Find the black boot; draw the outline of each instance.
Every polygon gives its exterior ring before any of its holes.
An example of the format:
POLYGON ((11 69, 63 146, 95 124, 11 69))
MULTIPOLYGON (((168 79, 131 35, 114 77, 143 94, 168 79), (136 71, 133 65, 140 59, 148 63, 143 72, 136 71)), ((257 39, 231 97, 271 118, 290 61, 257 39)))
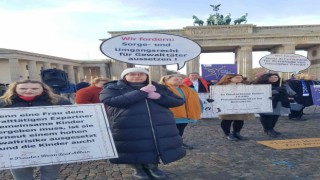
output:
POLYGON ((240 132, 232 132, 233 136, 238 139, 241 140, 248 140, 248 138, 241 135, 240 132))
POLYGON ((279 136, 280 135, 281 135, 283 134, 277 131, 273 130, 272 130, 275 134, 279 136))
POLYGON ((182 147, 185 149, 189 149, 190 150, 195 148, 191 146, 184 143, 183 143, 182 147))
POLYGON ((266 134, 270 137, 274 138, 278 137, 277 133, 272 130, 264 130, 265 134, 266 134))
POLYGON ((237 141, 239 140, 235 137, 234 136, 232 133, 230 134, 226 134, 226 136, 225 136, 227 140, 232 141, 237 141))
POLYGON ((151 179, 147 173, 146 172, 143 166, 144 165, 138 164, 132 164, 134 165, 130 165, 133 169, 134 170, 133 175, 133 177, 137 178, 135 179, 144 180, 149 180, 151 179))
POLYGON ((144 166, 143 164, 145 172, 153 179, 160 180, 164 180, 168 179, 168 176, 162 171, 158 169, 158 164, 145 164, 144 166))

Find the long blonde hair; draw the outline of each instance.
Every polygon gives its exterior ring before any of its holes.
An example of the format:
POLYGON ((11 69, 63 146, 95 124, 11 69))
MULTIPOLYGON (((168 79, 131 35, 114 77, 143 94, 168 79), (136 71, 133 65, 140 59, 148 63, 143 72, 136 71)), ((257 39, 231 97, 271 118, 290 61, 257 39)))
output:
POLYGON ((163 76, 160 78, 159 84, 161 84, 166 85, 166 82, 173 77, 179 77, 183 78, 183 75, 179 74, 173 74, 169 75, 163 76))
POLYGON ((42 86, 43 90, 43 91, 42 95, 46 95, 48 96, 48 100, 53 104, 57 104, 59 100, 60 96, 56 94, 54 94, 51 88, 45 84, 39 81, 35 80, 25 80, 23 81, 19 81, 11 83, 5 93, 0 98, 1 99, 7 104, 12 104, 13 97, 18 95, 16 91, 17 85, 22 84, 30 83, 34 84, 38 84, 42 86))
POLYGON ((300 80, 314 80, 315 78, 314 74, 306 73, 302 73, 295 75, 295 79, 300 80))
POLYGON ((110 80, 107 78, 101 77, 97 77, 95 78, 91 81, 91 85, 94 85, 100 82, 100 81, 104 81, 108 82, 110 80))

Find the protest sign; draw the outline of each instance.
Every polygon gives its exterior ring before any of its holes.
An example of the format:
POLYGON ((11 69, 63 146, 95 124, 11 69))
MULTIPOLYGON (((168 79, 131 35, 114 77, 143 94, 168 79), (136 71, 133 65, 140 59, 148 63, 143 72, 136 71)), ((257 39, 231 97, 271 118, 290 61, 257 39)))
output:
POLYGON ((311 65, 310 60, 309 60, 305 57, 301 55, 295 54, 271 54, 261 58, 259 62, 261 66, 267 69, 279 72, 293 72, 296 74, 300 71, 306 69, 311 65))
POLYGON ((36 166, 77 162, 112 158, 116 158, 117 154, 112 137, 103 104, 91 104, 89 105, 48 106, 39 107, 17 108, 6 108, 0 109, 0 169, 11 169, 36 166))
POLYGON ((301 139, 293 139, 277 140, 261 141, 257 141, 257 143, 270 147, 274 149, 279 149, 277 150, 284 149, 292 149, 305 148, 309 148, 320 147, 320 138, 305 138, 301 139))
POLYGON ((263 113, 272 112, 272 100, 269 98, 272 96, 271 91, 271 84, 265 85, 221 85, 209 86, 211 87, 210 91, 212 99, 214 99, 213 106, 213 110, 218 114, 234 114, 257 113, 263 113))
POLYGON ((203 64, 201 65, 202 73, 202 78, 206 79, 207 80, 219 80, 226 74, 236 74, 237 72, 237 65, 235 64, 203 64))
POLYGON ((193 41, 187 38, 181 36, 169 34, 159 33, 132 33, 113 37, 103 41, 100 47, 101 52, 110 58, 124 62, 129 63, 140 65, 163 65, 178 64, 178 70, 182 68, 185 64, 185 62, 190 60, 196 57, 201 53, 201 49, 200 45, 193 41))

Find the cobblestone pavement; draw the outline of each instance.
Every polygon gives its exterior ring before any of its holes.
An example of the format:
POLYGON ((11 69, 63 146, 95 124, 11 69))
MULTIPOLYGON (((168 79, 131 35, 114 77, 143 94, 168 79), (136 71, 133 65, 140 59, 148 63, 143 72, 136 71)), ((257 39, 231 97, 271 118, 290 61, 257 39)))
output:
MULTIPOLYGON (((160 165, 160 168, 164 170, 172 180, 248 180, 319 180, 320 176, 319 166, 320 148, 313 148, 282 150, 275 150, 265 146, 256 143, 256 141, 265 140, 271 140, 262 131, 261 125, 258 119, 251 121, 246 121, 243 129, 242 134, 250 138, 248 141, 230 142, 224 138, 218 119, 207 119, 195 124, 188 125, 185 131, 184 143, 194 146, 195 149, 187 151, 187 156, 180 160, 167 165, 160 165)), ((114 165, 103 160, 62 165, 59 180, 94 179, 101 180, 110 179, 119 180, 123 179, 128 180, 132 179, 132 170, 124 165, 114 165)), ((317 108, 310 108, 305 110, 307 121, 290 121, 285 117, 281 117, 276 127, 277 130, 284 134, 278 139, 313 138, 320 138, 320 128, 319 122, 320 114, 317 108)), ((0 172, 0 179, 8 180, 12 178, 10 172, 6 170, 0 172)), ((37 178, 39 177, 39 173, 37 173, 37 178)))

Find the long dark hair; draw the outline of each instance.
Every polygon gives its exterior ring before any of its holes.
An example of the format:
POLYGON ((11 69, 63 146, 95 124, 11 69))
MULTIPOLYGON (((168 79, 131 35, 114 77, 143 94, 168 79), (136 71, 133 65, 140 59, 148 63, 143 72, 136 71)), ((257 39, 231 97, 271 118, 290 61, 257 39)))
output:
POLYGON ((281 79, 279 75, 276 73, 267 73, 262 75, 252 82, 252 84, 272 84, 273 87, 279 87, 281 79), (276 76, 278 77, 278 81, 273 83, 269 81, 269 78, 272 76, 276 76))

